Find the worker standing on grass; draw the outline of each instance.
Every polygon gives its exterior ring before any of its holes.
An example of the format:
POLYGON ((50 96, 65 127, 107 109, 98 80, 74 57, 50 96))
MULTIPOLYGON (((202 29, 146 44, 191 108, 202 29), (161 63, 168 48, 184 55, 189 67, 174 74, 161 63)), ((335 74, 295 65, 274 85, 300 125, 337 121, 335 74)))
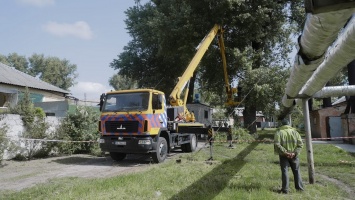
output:
POLYGON ((211 125, 209 125, 208 128, 208 141, 210 145, 210 158, 207 160, 213 160, 213 149, 214 135, 214 131, 211 125))
POLYGON ((290 165, 293 173, 295 187, 297 191, 302 191, 304 190, 300 172, 299 167, 299 155, 302 148, 303 144, 300 134, 293 128, 289 124, 288 120, 284 119, 282 122, 282 126, 278 128, 274 138, 274 146, 275 154, 279 155, 280 164, 282 177, 282 189, 278 192, 287 194, 289 190, 289 184, 288 169, 290 165))
POLYGON ((227 138, 227 140, 229 144, 230 145, 227 147, 232 148, 234 147, 232 143, 233 141, 232 132, 232 128, 230 124, 228 127, 227 138))

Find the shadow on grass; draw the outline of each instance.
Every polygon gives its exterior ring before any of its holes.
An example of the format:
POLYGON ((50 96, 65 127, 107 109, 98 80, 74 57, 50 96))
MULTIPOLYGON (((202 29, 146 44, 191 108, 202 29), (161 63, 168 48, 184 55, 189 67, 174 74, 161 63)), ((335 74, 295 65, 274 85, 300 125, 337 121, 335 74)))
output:
MULTIPOLYGON (((228 186, 228 182, 243 168, 246 163, 245 158, 250 152, 254 150, 259 143, 255 142, 250 144, 234 158, 225 161, 220 165, 215 167, 212 171, 208 173, 200 179, 170 198, 171 200, 180 199, 214 199, 224 188, 228 186)), ((247 189, 254 186, 244 185, 235 185, 231 187, 235 187, 247 189)), ((259 185, 255 187, 260 187, 259 185)))
POLYGON ((69 165, 73 165, 104 166, 120 166, 125 167, 141 165, 150 164, 152 161, 149 155, 132 154, 128 154, 126 158, 127 159, 125 159, 121 161, 116 161, 112 160, 110 156, 102 157, 89 157, 73 156, 63 157, 56 159, 52 161, 60 164, 69 165))

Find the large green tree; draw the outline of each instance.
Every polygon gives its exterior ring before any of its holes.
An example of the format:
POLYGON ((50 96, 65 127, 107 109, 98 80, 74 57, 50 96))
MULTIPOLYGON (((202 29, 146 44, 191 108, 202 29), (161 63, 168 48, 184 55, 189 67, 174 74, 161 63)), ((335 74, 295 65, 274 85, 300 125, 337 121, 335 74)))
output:
POLYGON ((12 53, 7 56, 1 55, 0 56, 0 62, 4 63, 5 64, 15 68, 16 69, 25 73, 30 74, 29 68, 29 64, 28 61, 25 56, 18 55, 17 53, 12 53))
POLYGON ((12 53, 7 56, 0 55, 0 61, 18 70, 35 77, 39 77, 42 80, 65 90, 67 90, 75 84, 75 80, 78 75, 76 71, 78 67, 74 64, 71 64, 70 61, 56 57, 46 57, 42 54, 34 54, 27 59, 25 56, 21 56, 16 53, 12 53))
MULTIPOLYGON (((126 22, 128 31, 133 39, 125 47, 123 52, 111 63, 111 67, 118 70, 118 74, 132 77, 137 80, 139 87, 154 87, 163 91, 168 95, 176 83, 177 77, 181 75, 195 53, 195 48, 214 25, 219 24, 223 26, 227 58, 229 78, 244 85, 243 91, 250 91, 259 88, 258 93, 249 93, 248 102, 244 104, 245 108, 244 116, 245 120, 245 126, 249 128, 251 133, 255 132, 255 114, 258 109, 267 109, 271 104, 265 103, 263 107, 258 105, 256 99, 262 90, 269 91, 269 88, 279 88, 282 94, 282 88, 273 86, 261 87, 257 83, 249 84, 248 79, 255 73, 264 74, 263 69, 272 68, 278 69, 277 73, 271 70, 274 74, 264 73, 270 76, 269 80, 270 84, 276 82, 270 79, 274 76, 276 80, 283 79, 280 67, 289 67, 288 58, 292 45, 290 35, 300 29, 298 24, 303 17, 303 1, 299 0, 291 1, 281 0, 277 1, 261 0, 257 1, 237 0, 222 0, 218 1, 212 0, 191 1, 185 0, 152 0, 142 6, 137 0, 137 5, 126 11, 127 17, 126 22), (242 84, 243 80, 248 83, 242 84)), ((196 73, 196 79, 200 88, 204 91, 213 92, 217 94, 223 94, 224 84, 221 60, 217 43, 213 42, 204 56, 196 73)), ((275 102, 278 95, 270 96, 270 102, 275 102)))
POLYGON ((135 80, 126 76, 124 76, 116 74, 109 78, 109 83, 115 90, 119 90, 132 89, 137 87, 137 84, 135 80))

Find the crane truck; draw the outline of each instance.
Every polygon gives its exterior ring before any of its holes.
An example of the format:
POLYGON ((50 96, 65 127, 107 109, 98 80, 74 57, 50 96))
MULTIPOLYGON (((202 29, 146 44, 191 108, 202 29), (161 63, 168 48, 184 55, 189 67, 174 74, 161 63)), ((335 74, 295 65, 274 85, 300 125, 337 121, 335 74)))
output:
POLYGON ((195 121, 194 114, 187 109, 186 104, 188 89, 187 85, 203 56, 216 35, 220 32, 221 27, 216 24, 201 42, 195 55, 178 81, 170 95, 168 100, 170 105, 166 103, 165 93, 154 89, 136 89, 113 91, 101 95, 100 100, 100 109, 101 113, 99 123, 99 131, 101 135, 99 141, 101 150, 105 152, 109 152, 112 159, 118 161, 125 159, 127 154, 150 154, 154 162, 159 163, 164 161, 171 150, 175 148, 180 148, 184 152, 192 152, 196 150, 197 144, 197 139, 199 134, 207 134, 208 128, 205 124, 199 123, 195 121), (184 99, 181 98, 181 93, 185 89, 184 99), (176 116, 182 117, 179 119, 175 120, 176 116))

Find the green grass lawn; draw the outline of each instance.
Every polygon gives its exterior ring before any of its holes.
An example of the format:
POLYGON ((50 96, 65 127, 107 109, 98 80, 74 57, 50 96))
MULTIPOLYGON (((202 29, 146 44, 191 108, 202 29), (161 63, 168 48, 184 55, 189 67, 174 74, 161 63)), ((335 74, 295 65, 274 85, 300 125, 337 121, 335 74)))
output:
MULTIPOLYGON (((281 188, 281 175, 278 162, 278 156, 274 155, 272 142, 243 142, 234 145, 235 149, 229 149, 227 143, 216 143, 213 148, 213 154, 214 160, 210 162, 205 162, 210 156, 210 151, 208 147, 204 148, 197 152, 180 154, 161 164, 155 164, 147 171, 103 179, 92 179, 74 178, 54 179, 47 183, 17 192, 7 191, 0 194, 0 199, 185 199, 224 199, 310 199, 353 199, 355 184, 355 156, 348 153, 331 145, 319 144, 314 144, 315 178, 315 184, 309 184, 306 150, 304 146, 301 156, 301 166, 302 176, 305 186, 305 192, 296 192, 293 186, 293 177, 290 169, 290 181, 291 190, 289 194, 279 194, 275 192, 281 188), (181 159, 180 163, 175 161, 181 159)), ((268 130, 258 134, 260 139, 272 139, 274 130, 268 130)))

